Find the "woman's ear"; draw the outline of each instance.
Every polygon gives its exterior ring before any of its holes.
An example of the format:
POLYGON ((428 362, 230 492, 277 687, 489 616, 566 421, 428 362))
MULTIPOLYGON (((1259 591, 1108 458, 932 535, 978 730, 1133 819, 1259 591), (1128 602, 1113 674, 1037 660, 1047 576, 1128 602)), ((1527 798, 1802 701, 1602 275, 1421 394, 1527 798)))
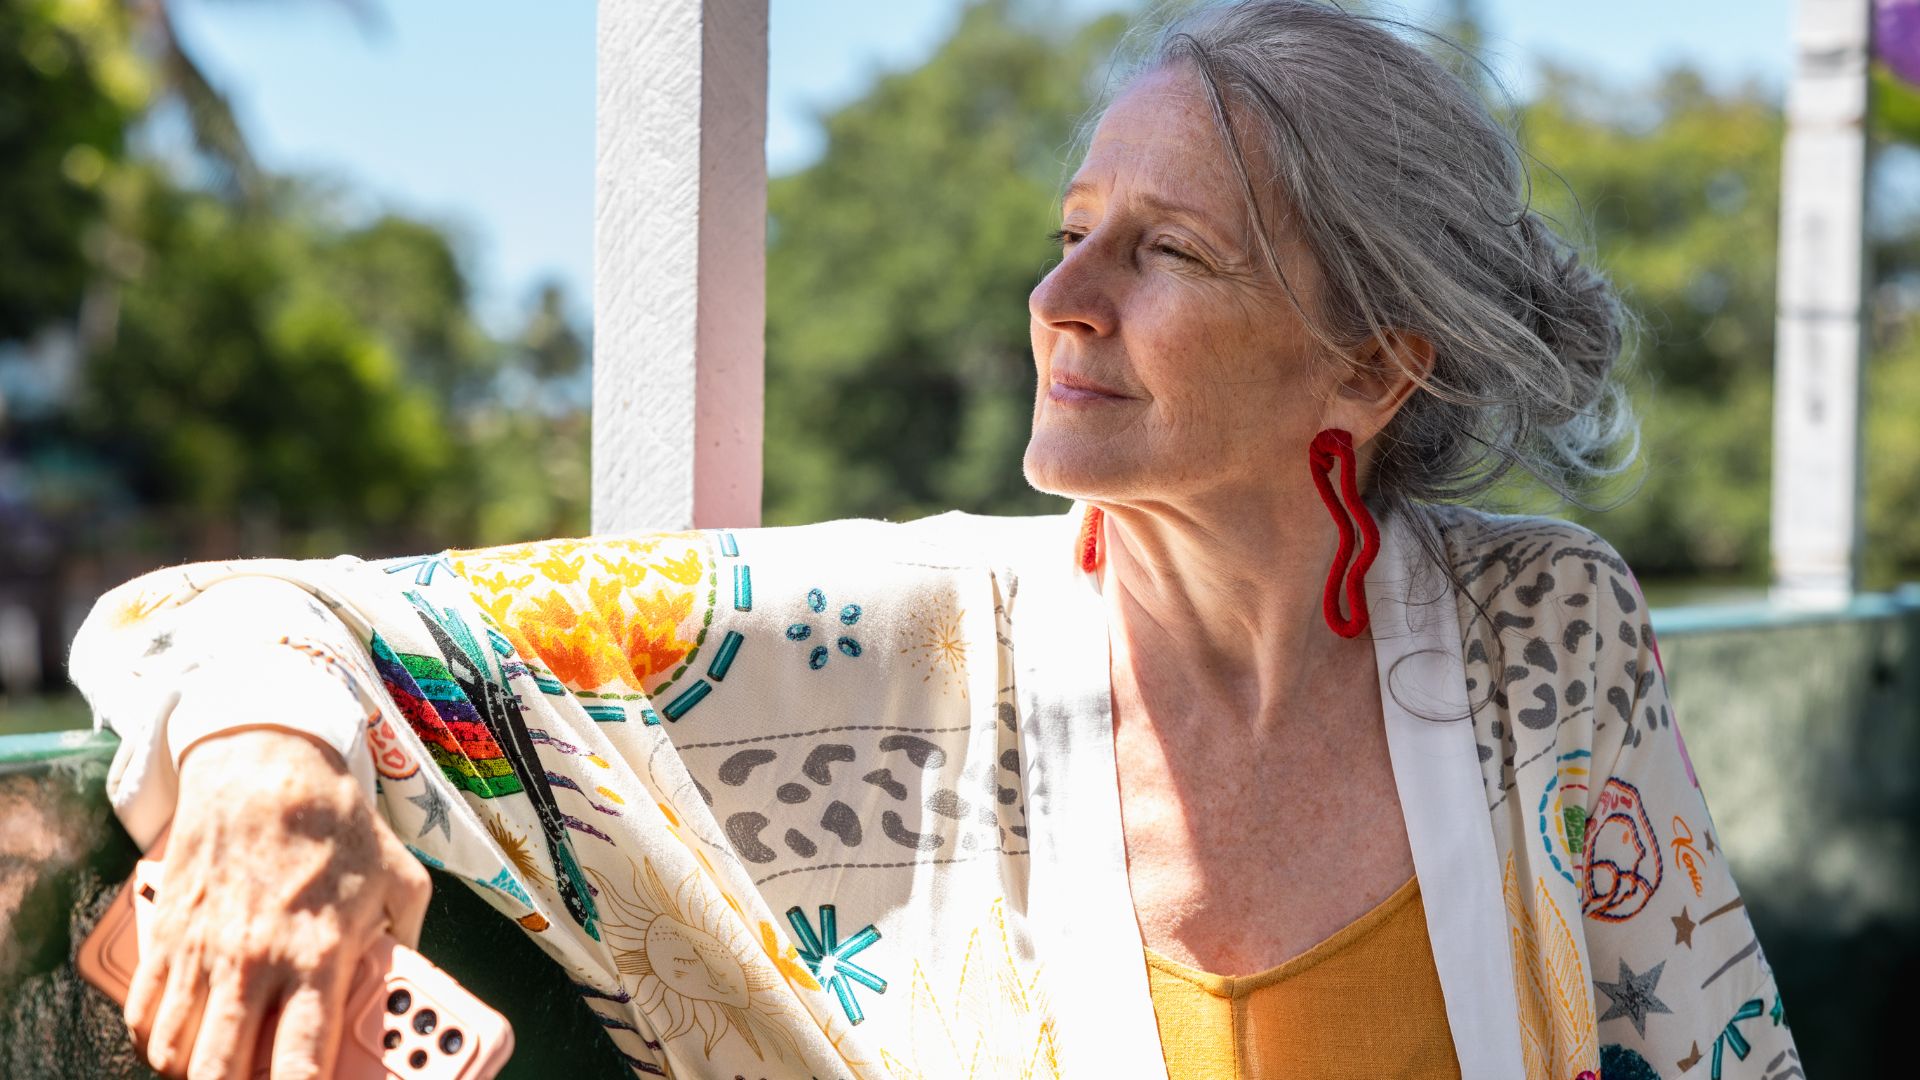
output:
POLYGON ((1412 332, 1386 331, 1369 339, 1352 354, 1347 374, 1341 381, 1333 410, 1333 423, 1351 432, 1356 446, 1366 442, 1382 431, 1406 400, 1429 377, 1435 363, 1435 347, 1429 338, 1412 332))

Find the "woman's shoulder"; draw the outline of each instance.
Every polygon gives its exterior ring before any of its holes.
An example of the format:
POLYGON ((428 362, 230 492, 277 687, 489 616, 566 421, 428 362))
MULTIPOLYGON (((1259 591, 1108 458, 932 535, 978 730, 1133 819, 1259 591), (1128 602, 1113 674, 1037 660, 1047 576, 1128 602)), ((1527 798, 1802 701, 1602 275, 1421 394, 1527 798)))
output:
POLYGON ((1455 587, 1463 591, 1463 605, 1479 612, 1504 612, 1503 625, 1540 631, 1550 624, 1611 624, 1624 619, 1645 620, 1647 602, 1625 558, 1599 531, 1580 523, 1543 514, 1511 514, 1458 505, 1425 507, 1440 534, 1455 587))
POLYGON ((1602 565, 1621 575, 1631 574, 1619 552, 1601 533, 1584 524, 1544 514, 1503 513, 1470 506, 1433 504, 1422 507, 1441 535, 1455 569, 1477 566, 1483 569, 1496 563, 1514 573, 1536 563, 1557 564, 1570 559, 1602 565))

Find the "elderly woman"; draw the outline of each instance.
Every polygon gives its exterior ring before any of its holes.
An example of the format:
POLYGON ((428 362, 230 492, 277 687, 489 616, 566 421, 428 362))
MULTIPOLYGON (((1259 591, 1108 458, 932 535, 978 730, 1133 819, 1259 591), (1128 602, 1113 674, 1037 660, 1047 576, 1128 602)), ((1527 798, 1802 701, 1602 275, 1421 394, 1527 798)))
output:
POLYGON ((1036 487, 1078 500, 1060 519, 941 518, 557 541, 404 560, 205 564, 148 574, 105 597, 77 641, 74 666, 102 721, 123 735, 112 797, 143 845, 171 824, 164 890, 126 1012, 155 1067, 197 1077, 241 1076, 269 1053, 275 1080, 329 1073, 340 1034, 344 978, 383 925, 410 939, 423 917, 426 863, 467 879, 566 969, 637 1075, 824 1076, 1775 1077, 1799 1073, 1782 1009, 1674 725, 1644 599, 1624 562, 1599 536, 1553 518, 1498 516, 1464 506, 1517 464, 1557 484, 1595 472, 1630 429, 1611 381, 1623 316, 1609 288, 1524 204, 1518 151, 1461 81, 1374 22, 1305 0, 1250 0, 1186 15, 1107 104, 1062 204, 1061 258, 1029 300, 1038 389, 1025 473, 1036 487), (1701 838, 1682 870, 1666 850, 1680 836, 1701 838))

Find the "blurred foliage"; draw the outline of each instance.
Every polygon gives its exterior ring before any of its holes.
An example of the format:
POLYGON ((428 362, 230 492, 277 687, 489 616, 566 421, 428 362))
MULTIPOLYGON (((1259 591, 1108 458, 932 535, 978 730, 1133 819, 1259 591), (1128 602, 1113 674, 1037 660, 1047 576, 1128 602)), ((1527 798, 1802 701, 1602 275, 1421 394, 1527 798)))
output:
POLYGON ((146 97, 138 81, 127 76, 122 52, 92 52, 101 37, 125 32, 116 7, 103 7, 87 19, 55 20, 53 0, 8 0, 0 5, 0 311, 0 341, 21 338, 57 319, 70 318, 91 270, 82 242, 101 208, 97 184, 110 162, 124 153, 124 129, 146 97))
MULTIPOLYGON (((1059 504, 1027 489, 1019 474, 1034 389, 1024 297, 1056 255, 1041 237, 1053 225, 1076 130, 1125 20, 1112 17, 1074 28, 1048 20, 1044 6, 989 0, 970 5, 953 36, 922 68, 882 77, 865 97, 823 117, 828 143, 819 162, 770 185, 767 519, 784 524, 855 514, 903 517, 955 506, 980 512, 1032 512, 1059 504)), ((1717 88, 1683 67, 1635 88, 1607 86, 1568 69, 1549 69, 1513 118, 1530 154, 1534 204, 1587 244, 1643 323, 1624 371, 1643 419, 1642 460, 1590 496, 1596 509, 1547 503, 1525 483, 1502 493, 1503 501, 1583 520, 1610 538, 1643 573, 1764 582, 1767 563, 1775 280, 1782 118, 1776 98, 1763 87, 1717 88)), ((1869 585, 1920 575, 1920 345, 1896 332, 1870 364, 1867 405, 1869 585)), ((1881 237, 1881 273, 1912 272, 1920 236, 1881 237)), ((1455 36, 1471 41, 1471 5, 1449 6, 1455 36)))
POLYGON ((1863 462, 1866 499, 1863 580, 1867 588, 1884 588, 1896 582, 1914 580, 1920 572, 1920 314, 1910 314, 1890 333, 1888 345, 1876 351, 1866 372, 1864 402, 1865 443, 1869 449, 1863 462))
POLYGON ((769 183, 766 512, 769 523, 793 523, 850 515, 912 516, 957 507, 1004 512, 1036 512, 1064 505, 1027 487, 1020 468, 1034 399, 1025 299, 1047 259, 1072 128, 1088 108, 1090 80, 1126 27, 1115 15, 1067 30, 1013 0, 988 0, 965 9, 956 32, 922 68, 882 77, 864 98, 823 118, 827 147, 818 164, 769 183))
POLYGON ((358 242, 367 230, 332 238, 293 214, 239 216, 214 196, 171 188, 152 170, 127 177, 126 239, 148 255, 120 284, 116 332, 90 358, 79 411, 78 431, 118 463, 120 473, 144 499, 183 506, 197 514, 219 514, 237 506, 259 507, 294 529, 330 520, 393 528, 424 508, 415 505, 446 469, 450 453, 444 409, 423 380, 407 378, 398 349, 413 342, 415 309, 445 304, 444 281, 425 274, 391 273, 358 242), (351 278, 356 268, 373 279, 366 290, 338 288, 333 278, 351 278))
POLYGON ((1920 87, 1906 82, 1884 64, 1876 62, 1871 69, 1871 92, 1873 99, 1873 127, 1875 135, 1884 140, 1920 146, 1920 87))
MULTIPOLYGON (((0 401, 0 456, 24 461, 26 482, 0 480, 0 506, 23 502, 67 526, 88 549, 133 542, 100 527, 113 520, 229 523, 240 517, 274 549, 290 554, 481 543, 587 531, 585 334, 571 325, 566 294, 549 283, 530 295, 523 328, 496 336, 479 325, 456 242, 442 225, 400 216, 347 213, 348 194, 260 170, 225 98, 175 38, 165 4, 146 0, 0 0, 0 343, 72 338, 78 374, 56 402, 0 401), (139 137, 169 120, 185 123, 185 146, 139 137)), ((193 543, 178 530, 144 540, 159 549, 193 543)))
POLYGON ((1691 70, 1673 70, 1648 87, 1627 95, 1564 70, 1547 69, 1540 93, 1520 111, 1520 134, 1531 156, 1534 203, 1569 234, 1590 240, 1597 264, 1610 275, 1643 323, 1626 371, 1642 421, 1643 459, 1620 483, 1608 484, 1590 498, 1605 512, 1559 507, 1609 537, 1643 575, 1764 569, 1768 539, 1775 277, 1782 121, 1777 107, 1756 88, 1716 94, 1691 70))

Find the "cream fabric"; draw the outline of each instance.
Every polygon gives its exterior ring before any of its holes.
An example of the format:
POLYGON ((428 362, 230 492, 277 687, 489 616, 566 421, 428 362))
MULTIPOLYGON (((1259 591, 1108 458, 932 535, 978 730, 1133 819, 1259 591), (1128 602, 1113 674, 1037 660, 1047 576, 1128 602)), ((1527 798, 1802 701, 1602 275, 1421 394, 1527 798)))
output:
MULTIPOLYGON (((116 809, 144 843, 172 813, 175 722, 197 739, 227 723, 279 723, 317 732, 372 778, 376 805, 422 859, 465 878, 567 969, 638 1075, 851 1077, 1156 1076, 1164 1071, 1125 867, 1111 739, 1106 634, 1099 584, 1071 561, 1076 514, 1002 520, 953 514, 902 525, 874 522, 557 541, 388 561, 249 561, 173 567, 129 582, 101 599, 76 640, 72 670, 102 724, 123 737, 110 782, 116 809), (238 603, 241 578, 274 581, 238 603)), ((1572 1080, 1607 1065, 1608 1076, 1776 1076, 1794 1053, 1781 1008, 1673 725, 1644 604, 1629 571, 1602 539, 1564 522, 1437 508, 1450 562, 1472 588, 1434 591, 1402 522, 1383 521, 1385 548, 1367 579, 1391 753, 1462 1075, 1572 1080)))

